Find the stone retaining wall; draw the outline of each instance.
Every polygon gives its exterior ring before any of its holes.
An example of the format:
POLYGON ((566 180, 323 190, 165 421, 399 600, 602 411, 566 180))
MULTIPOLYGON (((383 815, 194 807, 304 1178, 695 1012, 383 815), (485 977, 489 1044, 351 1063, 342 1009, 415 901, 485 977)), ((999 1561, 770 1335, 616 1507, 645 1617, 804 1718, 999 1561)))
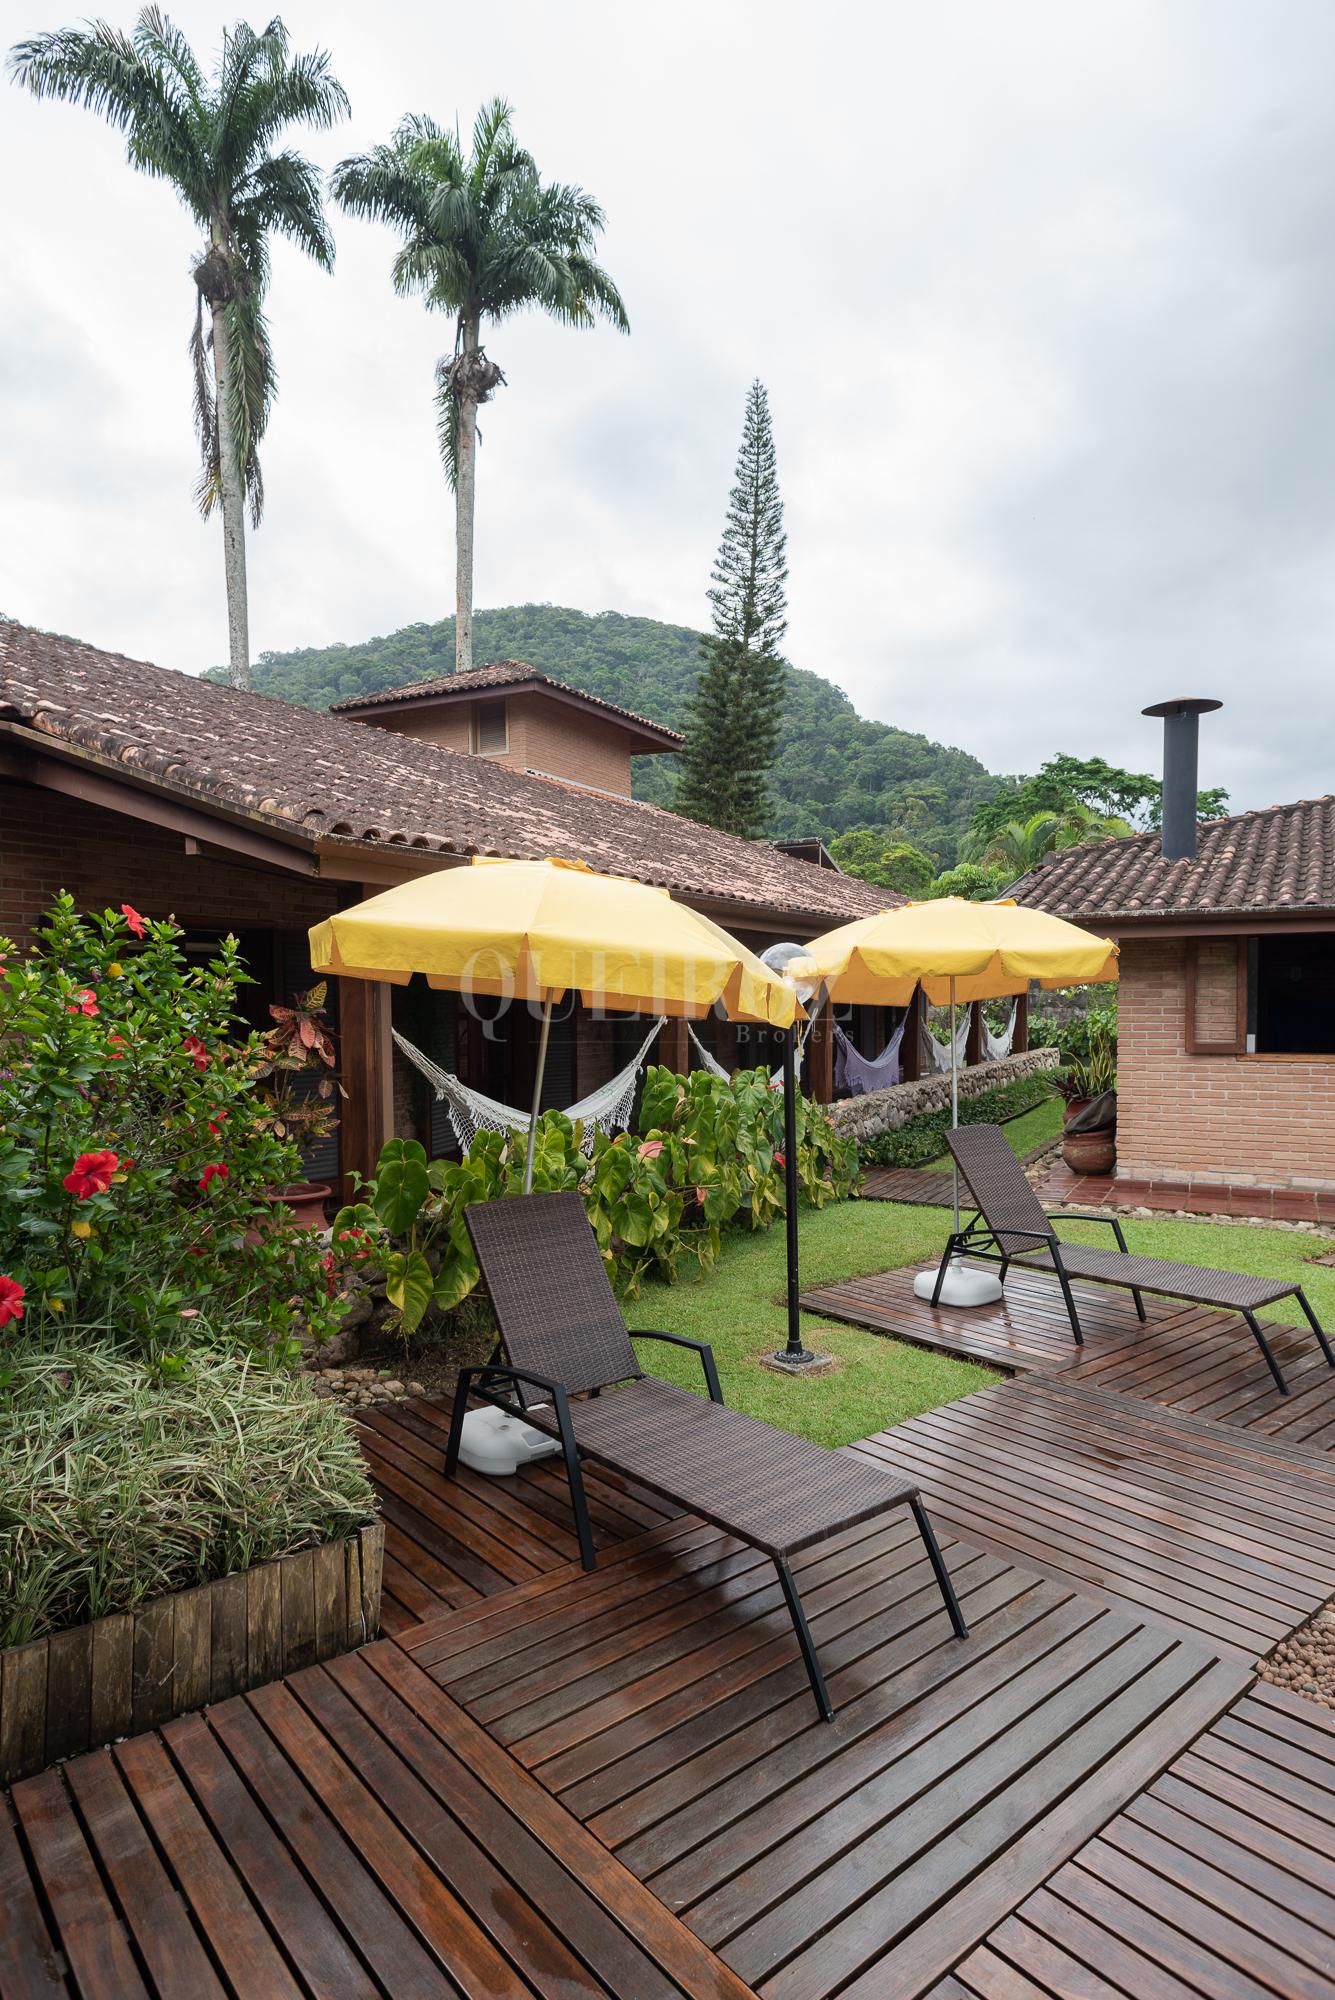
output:
MULTIPOLYGON (((950 1102, 950 1078, 947 1072, 837 1102, 827 1108, 836 1130, 859 1141, 899 1128, 922 1114, 948 1109, 950 1102)), ((960 1069, 958 1084, 960 1101, 972 1098, 1004 1085, 1058 1067, 1061 1058, 1055 1048, 1043 1048, 960 1069)))

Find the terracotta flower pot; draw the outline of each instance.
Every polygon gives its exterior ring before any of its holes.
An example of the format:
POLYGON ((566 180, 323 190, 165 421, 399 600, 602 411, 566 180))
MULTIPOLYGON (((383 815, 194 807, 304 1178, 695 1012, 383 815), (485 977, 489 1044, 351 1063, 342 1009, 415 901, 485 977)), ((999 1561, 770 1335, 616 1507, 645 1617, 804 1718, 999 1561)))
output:
POLYGON ((271 1194, 270 1199, 287 1206, 297 1227, 311 1231, 320 1231, 328 1227, 325 1205, 333 1192, 329 1184, 302 1183, 292 1184, 271 1194))
POLYGON ((1087 1109, 1091 1099, 1072 1098, 1065 1101, 1063 1112, 1063 1124, 1068 1126, 1075 1116, 1087 1109))
POLYGON ((1089 1176, 1103 1176, 1112 1172, 1116 1156, 1115 1132, 1111 1127, 1098 1130, 1079 1133, 1066 1132, 1062 1146, 1062 1158, 1073 1173, 1089 1176))

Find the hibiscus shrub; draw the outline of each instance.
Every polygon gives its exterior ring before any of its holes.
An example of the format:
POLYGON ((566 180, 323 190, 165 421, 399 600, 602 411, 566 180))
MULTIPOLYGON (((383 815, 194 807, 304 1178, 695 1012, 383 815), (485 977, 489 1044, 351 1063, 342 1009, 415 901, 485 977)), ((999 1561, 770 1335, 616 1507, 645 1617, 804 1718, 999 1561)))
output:
MULTIPOLYGON (((729 1226, 769 1227, 784 1209, 783 1099, 763 1070, 742 1072, 727 1081, 700 1070, 685 1078, 657 1065, 647 1071, 635 1133, 593 1134, 588 1153, 580 1146, 584 1133, 559 1111, 543 1114, 536 1134, 533 1185, 537 1191, 579 1191, 615 1284, 633 1298, 648 1273, 673 1279, 684 1261, 706 1270, 720 1254, 722 1231, 729 1226)), ((482 1131, 462 1161, 431 1161, 417 1141, 393 1139, 382 1150, 375 1179, 335 1218, 332 1255, 345 1269, 368 1265, 383 1270, 389 1302, 399 1312, 404 1334, 414 1334, 429 1312, 447 1312, 461 1303, 478 1283, 479 1273, 464 1219, 466 1205, 521 1193, 527 1135, 482 1131)), ((800 1198, 816 1207, 853 1193, 858 1182, 856 1149, 836 1132, 820 1106, 799 1097, 797 1163, 800 1198)))
POLYGON ((60 1335, 76 1324, 134 1344, 162 1370, 170 1372, 190 1345, 221 1338, 282 1359, 292 1354, 298 1319, 319 1334, 332 1314, 318 1240, 296 1229, 268 1192, 301 1176, 297 1152, 256 1120, 258 1045, 235 1014, 235 989, 247 977, 232 939, 207 966, 189 962, 174 923, 147 921, 130 907, 83 919, 63 895, 26 956, 0 941, 0 1325, 22 1322, 26 1336, 60 1335))

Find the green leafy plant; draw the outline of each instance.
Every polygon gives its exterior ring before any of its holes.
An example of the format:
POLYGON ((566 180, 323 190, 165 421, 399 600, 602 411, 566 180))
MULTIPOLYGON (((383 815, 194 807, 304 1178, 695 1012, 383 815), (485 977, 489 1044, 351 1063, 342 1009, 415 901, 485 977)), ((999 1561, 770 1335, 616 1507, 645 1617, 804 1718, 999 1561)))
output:
POLYGON ((130 1343, 168 1373, 192 1350, 223 1339, 282 1358, 295 1351, 295 1333, 307 1326, 319 1336, 337 1317, 318 1240, 294 1227, 269 1194, 300 1175, 296 1148, 267 1127, 254 1076, 263 1051, 235 1014, 236 988, 248 978, 232 939, 203 967, 186 959, 175 924, 147 921, 129 906, 86 919, 61 895, 26 957, 0 941, 0 1323, 52 1340, 77 1323, 130 1343))
POLYGON ((1069 1102, 1092 1099, 1116 1090, 1117 1081, 1115 1047, 1107 1037, 1091 1037, 1088 1057, 1072 1061, 1065 1071, 1052 1079, 1054 1090, 1069 1102))
MULTIPOLYGON (((729 1226, 768 1227, 784 1210, 783 1102, 764 1071, 742 1072, 727 1081, 699 1071, 685 1079, 657 1065, 647 1071, 635 1133, 594 1134, 587 1154, 580 1145, 585 1134, 558 1111, 543 1114, 536 1135, 533 1185, 537 1191, 574 1190, 581 1194, 612 1277, 622 1292, 633 1297, 648 1273, 673 1278, 685 1261, 707 1268, 719 1254, 721 1232, 729 1226)), ((346 1266, 370 1261, 381 1269, 405 1338, 417 1334, 430 1312, 449 1313, 470 1294, 480 1277, 463 1215, 468 1204, 506 1198, 523 1190, 524 1137, 482 1131, 462 1161, 429 1161, 417 1141, 391 1140, 382 1151, 375 1177, 334 1220, 333 1256, 346 1266)), ((853 1192, 857 1181, 856 1152, 819 1107, 799 1099, 797 1160, 800 1198, 816 1207, 853 1192)))
POLYGON ((295 997, 292 1007, 270 1004, 269 1012, 276 1025, 261 1037, 261 1054, 253 1073, 260 1086, 257 1096, 256 1123, 279 1139, 290 1138, 306 1148, 327 1137, 337 1126, 333 1100, 336 1092, 344 1095, 332 1076, 336 1061, 334 1040, 327 1018, 327 982, 322 982, 295 997), (299 1078, 317 1077, 314 1095, 303 1093, 299 1078))
POLYGON ((1088 1003, 1080 1012, 1063 1018, 1041 1013, 1031 1014, 1029 1025, 1030 1047, 1057 1047, 1065 1064, 1089 1058, 1092 1044, 1101 1040, 1110 1045, 1115 1059, 1117 1038, 1117 989, 1114 985, 1088 988, 1088 1003))

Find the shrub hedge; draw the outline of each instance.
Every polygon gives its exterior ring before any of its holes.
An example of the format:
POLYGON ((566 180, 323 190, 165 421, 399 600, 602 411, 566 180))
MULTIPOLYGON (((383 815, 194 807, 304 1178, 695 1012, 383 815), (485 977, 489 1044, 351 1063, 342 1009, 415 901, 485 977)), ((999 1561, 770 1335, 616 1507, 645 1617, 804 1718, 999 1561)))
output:
MULTIPOLYGON (((917 1168, 942 1155, 946 1149, 946 1135, 952 1127, 948 1108, 923 1114, 895 1130, 880 1133, 858 1143, 859 1158, 863 1167, 917 1168)), ((1024 1077, 959 1102, 958 1116, 960 1125, 1000 1123, 1023 1114, 1052 1095, 1050 1072, 1024 1077)))

